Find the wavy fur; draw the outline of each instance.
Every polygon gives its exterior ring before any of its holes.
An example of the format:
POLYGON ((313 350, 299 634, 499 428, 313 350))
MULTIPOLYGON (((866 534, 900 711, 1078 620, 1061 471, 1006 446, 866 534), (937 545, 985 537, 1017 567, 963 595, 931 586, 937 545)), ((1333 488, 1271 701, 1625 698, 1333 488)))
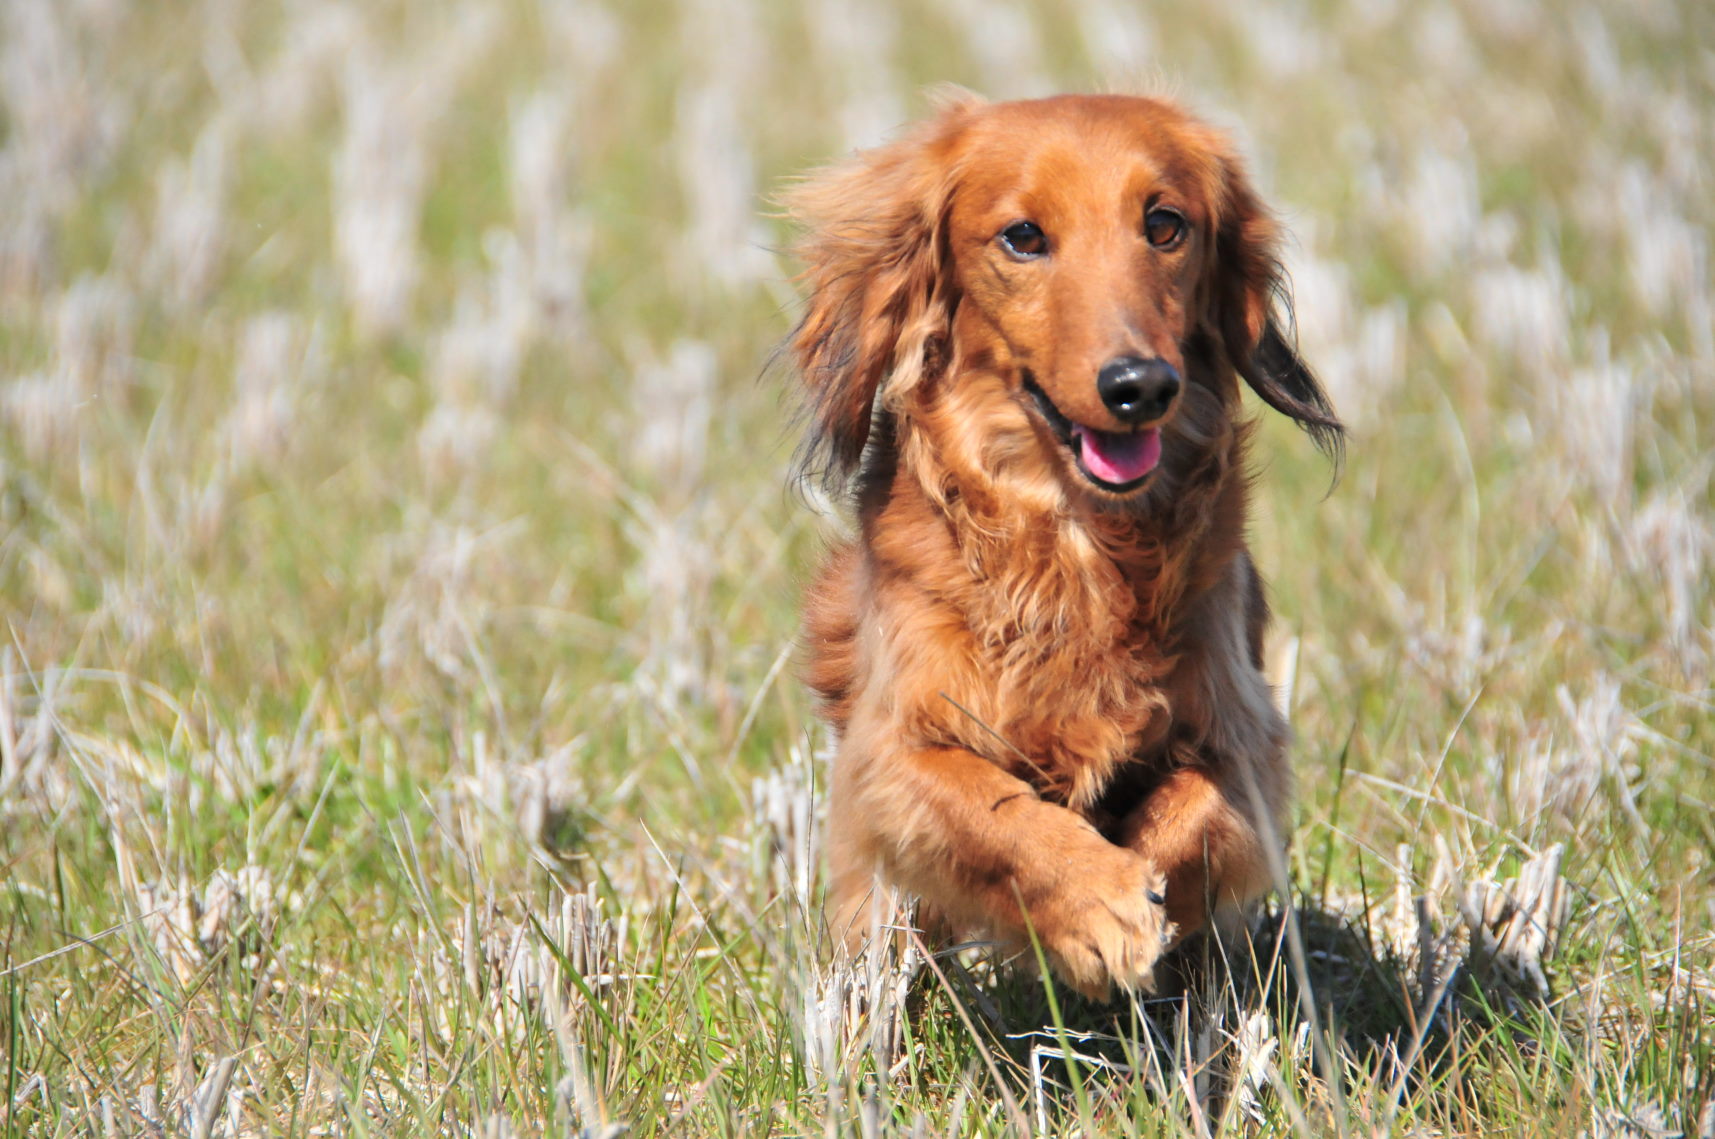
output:
POLYGON ((1244 542, 1249 483, 1238 380, 1337 453, 1341 428, 1318 384, 1275 327, 1276 230, 1223 137, 1164 101, 1096 95, 993 105, 962 99, 895 142, 813 175, 786 199, 801 225, 808 309, 791 341, 810 414, 804 465, 853 491, 860 537, 833 550, 805 600, 806 676, 839 740, 830 801, 831 921, 854 947, 870 932, 867 901, 882 880, 920 896, 927 921, 1020 946, 1033 929, 1058 974, 1087 994, 1148 985, 1159 954, 1217 914, 1237 910, 1264 890, 1290 791, 1285 732, 1259 669, 1267 604, 1244 542), (1155 424, 1116 423, 1094 382, 1103 362, 1125 354, 1166 360, 1186 382, 1155 424), (1084 474, 1072 434, 1158 430, 1161 458, 1142 485, 1115 490, 1084 474), (1044 256, 1019 257, 996 236, 1021 219, 1039 223, 1050 243, 1044 256), (1185 217, 1184 240, 1164 249, 1144 237, 1145 214, 1166 205, 1185 217))

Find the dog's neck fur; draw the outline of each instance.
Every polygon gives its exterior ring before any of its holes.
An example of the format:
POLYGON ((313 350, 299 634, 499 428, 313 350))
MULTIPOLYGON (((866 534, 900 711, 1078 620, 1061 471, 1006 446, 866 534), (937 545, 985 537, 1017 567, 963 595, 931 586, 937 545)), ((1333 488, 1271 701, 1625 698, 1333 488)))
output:
POLYGON ((885 428, 896 461, 861 512, 871 549, 886 558, 890 541, 948 541, 957 553, 950 558, 902 563, 936 566, 937 576, 918 585, 972 636, 973 669, 996 694, 995 707, 1028 710, 1021 721, 982 724, 976 733, 949 708, 939 728, 1001 763, 1007 758, 992 738, 997 732, 1022 752, 1058 753, 1046 768, 1062 778, 1040 790, 1065 802, 1088 805, 1100 796, 1116 766, 1133 756, 1163 753, 1176 715, 1169 693, 1184 633, 1196 619, 1196 599, 1218 584, 1241 549, 1248 487, 1242 466, 1248 431, 1223 412, 1196 443, 1176 438, 1177 458, 1149 494, 1134 502, 1102 501, 1068 486, 1040 452, 1045 442, 1021 411, 1015 422, 973 421, 971 406, 957 395, 980 388, 982 381, 966 375, 956 384, 918 393, 885 428))
MULTIPOLYGON (((891 472, 892 494, 914 486, 946 521, 971 576, 972 595, 994 599, 1001 623, 1064 634, 1089 630, 1101 639, 1146 640, 1171 653, 1183 603, 1219 578, 1241 546, 1249 493, 1244 461, 1250 430, 1223 409, 1207 430, 1193 430, 1194 440, 1172 437, 1155 486, 1129 500, 1108 500, 1080 487, 1067 487, 1051 465, 1036 458, 1009 463, 1009 456, 1047 445, 1027 426, 972 425, 960 403, 927 392, 889 428, 898 445, 897 471, 891 472), (1075 608, 1083 620, 1064 619, 1075 608)), ((964 391, 974 386, 964 377, 941 390, 964 391)))

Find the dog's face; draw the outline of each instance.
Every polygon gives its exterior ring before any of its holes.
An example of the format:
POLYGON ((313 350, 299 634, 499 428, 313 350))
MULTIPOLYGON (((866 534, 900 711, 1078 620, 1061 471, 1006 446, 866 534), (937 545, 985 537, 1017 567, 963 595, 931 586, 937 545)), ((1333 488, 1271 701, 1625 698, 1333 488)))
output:
POLYGON ((949 251, 962 297, 953 323, 959 358, 1000 372, 1017 385, 1069 473, 1101 494, 1125 496, 1147 485, 1162 458, 1162 437, 1184 400, 1189 377, 1184 350, 1202 318, 1221 185, 1206 131, 1157 103, 1128 99, 1078 99, 1006 104, 972 120, 959 139, 959 178, 949 209, 949 251))
POLYGON ((1280 273, 1274 257, 1275 229, 1221 135, 1165 102, 1138 98, 1065 96, 1019 103, 954 105, 913 134, 811 180, 791 197, 794 212, 812 226, 799 250, 809 264, 810 308, 794 340, 818 421, 811 437, 837 474, 852 472, 860 462, 876 392, 900 408, 913 393, 955 400, 970 430, 989 430, 997 453, 1017 454, 1006 425, 1026 420, 1037 447, 1068 493, 1105 501, 1142 499, 1160 469, 1209 440, 1216 421, 1232 413, 1240 375, 1272 406, 1299 421, 1324 445, 1337 444, 1339 426, 1310 372, 1276 333, 1271 311, 1280 273))

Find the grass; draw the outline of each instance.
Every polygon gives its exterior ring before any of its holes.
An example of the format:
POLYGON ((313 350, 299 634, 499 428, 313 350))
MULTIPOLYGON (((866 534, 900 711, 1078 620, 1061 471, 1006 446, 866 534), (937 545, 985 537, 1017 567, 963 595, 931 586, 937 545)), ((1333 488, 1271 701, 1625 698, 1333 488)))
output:
POLYGON ((0 855, 0 1126, 6 1134, 1094 1134, 1715 1135, 1715 695, 1711 691, 1715 323, 1710 254, 1715 14, 1707 5, 1268 3, 1138 9, 1116 3, 711 3, 152 4, 15 0, 0 17, 0 855), (784 179, 923 111, 923 87, 952 80, 1001 98, 1159 77, 1239 135, 1290 229, 1302 344, 1355 429, 1341 483, 1287 426, 1267 423, 1253 542, 1280 614, 1273 650, 1294 723, 1300 791, 1282 894, 1254 921, 1227 972, 1186 962, 1190 999, 1098 1009, 978 958, 930 958, 908 945, 834 971, 816 920, 822 737, 789 665, 797 589, 837 521, 785 484, 791 432, 778 377, 756 380, 795 303, 763 197, 784 179))

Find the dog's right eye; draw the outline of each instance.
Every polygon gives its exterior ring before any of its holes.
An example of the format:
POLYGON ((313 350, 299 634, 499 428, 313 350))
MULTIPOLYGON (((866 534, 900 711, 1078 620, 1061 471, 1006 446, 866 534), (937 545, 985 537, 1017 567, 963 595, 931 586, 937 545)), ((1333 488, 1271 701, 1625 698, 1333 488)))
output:
POLYGON ((1010 224, 999 235, 1000 244, 1012 255, 1021 259, 1029 259, 1041 256, 1047 252, 1048 244, 1046 236, 1038 225, 1029 221, 1023 221, 1010 224))

